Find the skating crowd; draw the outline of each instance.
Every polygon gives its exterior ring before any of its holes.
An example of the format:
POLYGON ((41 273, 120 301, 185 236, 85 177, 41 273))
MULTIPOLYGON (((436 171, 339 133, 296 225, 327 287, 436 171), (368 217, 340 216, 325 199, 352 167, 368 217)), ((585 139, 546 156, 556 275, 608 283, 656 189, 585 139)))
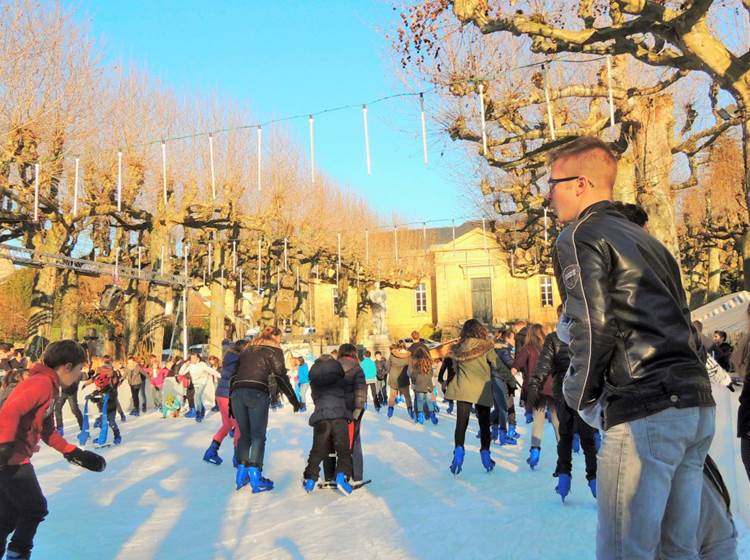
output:
POLYGON ((5 372, 0 393, 0 557, 10 536, 6 558, 29 558, 36 529, 48 512, 30 460, 41 439, 62 453, 68 461, 93 471, 105 470, 105 459, 85 448, 92 429, 99 429, 94 445, 100 446, 123 443, 122 425, 128 418, 120 403, 121 392, 129 388, 132 418, 154 409, 166 420, 183 416, 200 424, 212 410, 221 421, 203 456, 204 461, 221 466, 221 445, 230 437, 235 489, 260 493, 275 487, 263 469, 269 412, 284 406, 306 413, 310 398, 314 407, 308 419, 314 437, 300 485, 308 493, 327 486, 347 495, 366 484, 361 438, 366 413, 403 417, 426 427, 455 416, 454 446, 449 471, 457 477, 468 467, 466 436, 472 414, 478 422, 479 468, 494 471, 493 447, 528 443, 528 467, 538 469, 546 423, 551 423, 555 437, 554 489, 564 502, 571 490, 573 453, 583 452, 587 485, 598 506, 597 558, 736 558, 736 532, 731 515, 729 493, 708 450, 714 430, 712 388, 735 391, 731 371, 745 380, 740 399, 739 427, 744 465, 750 471, 750 336, 743 338, 733 350, 720 330, 708 341, 699 322, 691 323, 676 264, 667 251, 646 232, 647 215, 638 206, 610 202, 612 152, 598 140, 583 138, 566 145, 551 159, 550 200, 561 222, 570 224, 558 237, 554 260, 562 298, 556 326, 520 320, 492 332, 477 319, 466 319, 457 338, 439 346, 415 333, 377 352, 348 343, 317 357, 284 355, 281 329, 267 326, 250 340, 224 341, 222 356, 175 355, 163 362, 158 356, 131 356, 122 362, 93 355, 71 339, 50 343, 40 360, 32 364, 10 346, 0 344, 0 366, 5 372), (79 447, 65 440, 62 411, 67 402, 77 422, 79 447))

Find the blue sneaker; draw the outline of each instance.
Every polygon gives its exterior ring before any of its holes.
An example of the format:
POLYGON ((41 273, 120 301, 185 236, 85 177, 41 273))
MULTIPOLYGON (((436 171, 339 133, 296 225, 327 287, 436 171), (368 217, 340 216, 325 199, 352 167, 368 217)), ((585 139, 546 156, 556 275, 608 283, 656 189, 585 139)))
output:
POLYGON ((591 491, 594 498, 596 499, 597 497, 597 483, 596 479, 592 479, 588 481, 588 485, 591 491))
POLYGON ((453 460, 449 468, 451 472, 455 475, 457 475, 461 472, 465 454, 465 450, 464 447, 456 447, 454 450, 453 460))
POLYGON ((454 402, 452 401, 451 400, 448 404, 447 410, 446 411, 448 415, 453 414, 454 408, 454 402))
POLYGON ((387 417, 390 418, 393 416, 394 412, 394 407, 390 406, 389 405, 387 412, 387 417))
POLYGON ((421 411, 416 414, 415 422, 423 425, 425 422, 425 417, 424 412, 421 411))
POLYGON ((525 414, 525 418, 526 424, 529 424, 533 422, 533 412, 531 411, 527 411, 525 414))
POLYGON ((258 493, 273 490, 273 482, 270 480, 262 477, 261 470, 257 467, 248 467, 249 481, 253 493, 258 493))
POLYGON ((578 433, 577 432, 573 434, 572 445, 572 450, 575 454, 580 452, 580 437, 578 433))
POLYGON ((311 479, 305 479, 303 482, 303 486, 304 490, 308 493, 312 493, 315 488, 316 484, 316 481, 311 479))
POLYGON ((191 408, 184 416, 186 418, 195 418, 196 416, 196 410, 191 408))
POLYGON ((433 411, 430 415, 430 419, 433 425, 437 425, 439 421, 436 411, 433 411))
POLYGON ((203 459, 205 461, 216 465, 220 465, 223 461, 218 454, 220 443, 215 440, 213 440, 211 444, 204 454, 203 459))
POLYGON ((113 441, 114 445, 120 445, 122 441, 122 438, 120 433, 118 433, 114 435, 113 441))
POLYGON ((483 467, 485 468, 488 473, 492 471, 495 466, 495 462, 491 458, 491 454, 489 449, 483 449, 480 451, 480 455, 483 467))
POLYGON ((558 474, 558 484, 555 490, 560 496, 564 504, 565 499, 570 492, 571 484, 571 474, 558 474))
POLYGON ((509 437, 508 433, 504 430, 499 430, 498 435, 498 444, 502 446, 503 445, 517 445, 517 441, 513 438, 509 437))
POLYGON ((540 447, 532 447, 530 450, 530 454, 527 460, 527 464, 528 463, 532 470, 536 467, 539 461, 540 457, 540 447))
POLYGON ((516 425, 510 425, 508 429, 507 434, 508 438, 515 440, 516 440, 521 437, 519 433, 517 432, 516 425))
POLYGON ((250 467, 240 463, 237 467, 236 476, 236 489, 239 490, 250 482, 250 475, 249 473, 250 467))
POLYGON ((344 473, 338 472, 335 479, 336 488, 346 496, 350 496, 353 491, 352 487, 346 479, 344 473))

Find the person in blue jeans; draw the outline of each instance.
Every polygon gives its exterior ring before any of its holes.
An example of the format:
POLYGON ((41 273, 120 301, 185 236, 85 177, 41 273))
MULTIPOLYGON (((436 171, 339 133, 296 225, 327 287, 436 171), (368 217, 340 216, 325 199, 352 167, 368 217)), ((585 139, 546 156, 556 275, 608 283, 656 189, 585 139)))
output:
POLYGON ((240 355, 236 371, 230 381, 231 408, 240 432, 237 448, 238 465, 236 475, 237 491, 249 483, 254 493, 273 490, 273 482, 262 476, 269 408, 272 394, 279 390, 286 395, 295 412, 299 411, 300 405, 286 373, 283 353, 280 347, 281 330, 275 327, 266 327, 240 355))
POLYGON ((617 160, 607 144, 593 137, 581 137, 564 144, 549 155, 549 201, 559 221, 567 225, 556 240, 552 261, 564 304, 564 315, 569 333, 570 368, 562 386, 566 403, 591 425, 602 424, 605 433, 598 457, 597 482, 598 517, 596 551, 597 559, 699 559, 698 532, 703 482, 703 466, 715 430, 715 405, 705 364, 701 358, 698 334, 692 324, 678 264, 666 247, 616 209, 611 199, 617 172, 617 160))
POLYGON ((300 412, 306 412, 306 396, 310 386, 309 371, 309 367, 304 358, 300 356, 301 357, 296 358, 298 366, 297 368, 298 384, 298 391, 300 403, 300 412))

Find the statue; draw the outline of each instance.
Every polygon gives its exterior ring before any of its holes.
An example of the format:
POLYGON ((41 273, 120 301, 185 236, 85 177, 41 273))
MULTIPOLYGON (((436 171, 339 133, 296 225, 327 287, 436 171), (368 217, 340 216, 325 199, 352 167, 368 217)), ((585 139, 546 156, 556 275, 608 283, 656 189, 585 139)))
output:
POLYGON ((386 322, 386 314, 387 308, 386 304, 387 296, 386 292, 380 287, 380 283, 376 281, 374 289, 368 292, 368 298, 372 315, 373 335, 388 335, 388 330, 386 322))

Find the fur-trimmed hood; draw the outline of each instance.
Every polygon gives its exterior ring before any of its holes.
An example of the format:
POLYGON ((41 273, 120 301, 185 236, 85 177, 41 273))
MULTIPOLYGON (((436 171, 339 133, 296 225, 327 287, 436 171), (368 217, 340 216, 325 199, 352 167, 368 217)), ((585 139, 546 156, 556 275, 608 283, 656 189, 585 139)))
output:
POLYGON ((491 340, 487 339, 468 338, 458 342, 453 346, 448 356, 449 357, 459 362, 463 362, 478 358, 482 356, 491 350, 494 350, 494 344, 491 340))
POLYGON ((408 349, 404 348, 396 348, 392 350, 391 351, 391 355, 395 356, 395 357, 403 359, 407 359, 410 358, 411 354, 408 349))

